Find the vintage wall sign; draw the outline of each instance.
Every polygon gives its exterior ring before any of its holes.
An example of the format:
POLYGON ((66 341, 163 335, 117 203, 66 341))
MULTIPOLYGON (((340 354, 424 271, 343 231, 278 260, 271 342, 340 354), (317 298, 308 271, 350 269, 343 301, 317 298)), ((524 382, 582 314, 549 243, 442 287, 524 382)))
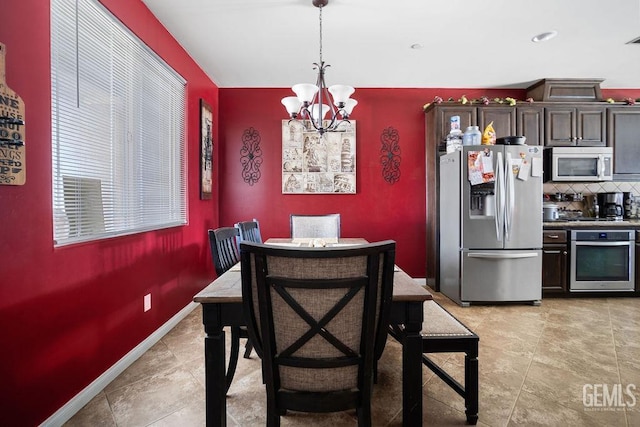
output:
POLYGON ((26 182, 25 129, 24 119, 25 111, 25 106, 20 96, 13 91, 6 85, 5 62, 5 45, 0 42, 0 184, 5 185, 22 185, 26 182))

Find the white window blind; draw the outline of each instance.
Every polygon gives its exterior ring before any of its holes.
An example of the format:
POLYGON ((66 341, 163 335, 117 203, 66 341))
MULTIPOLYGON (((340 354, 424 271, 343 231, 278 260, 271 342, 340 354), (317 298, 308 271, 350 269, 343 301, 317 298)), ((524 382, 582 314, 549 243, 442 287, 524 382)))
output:
POLYGON ((51 0, 52 148, 54 235, 55 246, 186 224, 185 109, 185 81, 100 4, 95 0, 51 0))

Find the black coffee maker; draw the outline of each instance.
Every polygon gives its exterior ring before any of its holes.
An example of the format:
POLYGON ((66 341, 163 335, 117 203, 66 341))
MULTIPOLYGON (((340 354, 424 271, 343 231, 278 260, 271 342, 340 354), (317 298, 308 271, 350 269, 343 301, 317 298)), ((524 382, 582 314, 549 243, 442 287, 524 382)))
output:
POLYGON ((602 218, 623 220, 624 214, 624 201, 622 192, 611 192, 609 193, 598 193, 598 205, 600 206, 599 215, 602 218))

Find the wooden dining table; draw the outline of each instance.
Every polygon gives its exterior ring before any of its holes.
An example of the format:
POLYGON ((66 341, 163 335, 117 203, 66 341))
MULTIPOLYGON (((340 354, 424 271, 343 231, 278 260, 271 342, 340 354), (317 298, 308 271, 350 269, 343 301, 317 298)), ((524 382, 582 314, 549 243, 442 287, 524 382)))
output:
MULTIPOLYGON (((193 301, 202 304, 205 335, 205 374, 206 426, 226 426, 225 332, 224 327, 246 326, 242 305, 242 296, 241 273, 238 265, 221 275, 195 296, 193 301)), ((422 344, 421 331, 423 319, 423 302, 432 298, 431 294, 397 266, 394 273, 393 295, 390 322, 390 326, 402 326, 402 378, 403 426, 422 426, 422 344)), ((341 238, 335 243, 327 243, 327 246, 343 246, 367 243, 365 239, 353 238, 341 238)), ((266 244, 283 245, 298 245, 290 239, 282 238, 267 239, 266 244)))

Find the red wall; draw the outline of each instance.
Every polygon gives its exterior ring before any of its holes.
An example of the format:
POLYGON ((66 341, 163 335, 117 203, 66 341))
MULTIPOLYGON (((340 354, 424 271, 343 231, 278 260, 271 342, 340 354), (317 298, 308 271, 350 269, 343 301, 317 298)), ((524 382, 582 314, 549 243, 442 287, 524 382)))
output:
MULTIPOLYGON (((218 90, 139 0, 101 0, 104 4, 188 81, 188 109, 187 114, 189 210, 187 226, 53 249, 51 186, 50 20, 49 2, 40 0, 2 0, 3 23, 0 27, 0 41, 6 45, 6 84, 21 96, 25 104, 27 176, 25 186, 0 186, 0 407, 2 425, 37 425, 52 414, 190 302, 193 296, 214 277, 206 236, 206 229, 217 226, 217 187, 211 201, 199 201, 199 99, 203 98, 218 111, 218 90), (143 314, 143 295, 152 293, 152 310, 143 314)), ((213 137, 217 141, 217 122, 213 137)))

